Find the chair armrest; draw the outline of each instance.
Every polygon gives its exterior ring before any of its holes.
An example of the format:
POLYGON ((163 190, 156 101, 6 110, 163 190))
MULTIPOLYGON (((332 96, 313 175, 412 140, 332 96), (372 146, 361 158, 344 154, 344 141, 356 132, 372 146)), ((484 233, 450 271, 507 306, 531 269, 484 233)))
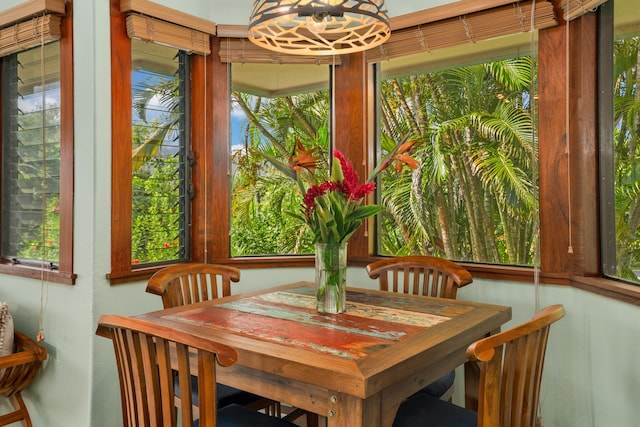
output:
POLYGON ((14 338, 15 352, 6 356, 0 357, 0 369, 8 368, 36 361, 41 362, 47 359, 47 349, 30 338, 18 330, 14 330, 14 338))

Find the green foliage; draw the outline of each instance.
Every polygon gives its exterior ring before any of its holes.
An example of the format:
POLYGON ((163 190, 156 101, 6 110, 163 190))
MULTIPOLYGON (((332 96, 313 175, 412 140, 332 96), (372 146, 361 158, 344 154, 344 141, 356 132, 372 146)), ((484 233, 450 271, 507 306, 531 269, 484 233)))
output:
POLYGON ((638 77, 640 69, 639 55, 640 35, 631 35, 614 42, 614 157, 615 223, 616 276, 623 279, 640 283, 635 271, 640 270, 640 154, 637 148, 640 143, 640 91, 638 77))
MULTIPOLYGON (((531 168, 538 161, 533 140, 534 127, 528 109, 529 85, 536 66, 529 57, 388 79, 381 84, 381 133, 382 157, 388 154, 408 136, 419 141, 411 155, 421 162, 418 171, 383 171, 379 177, 379 200, 384 210, 378 217, 379 251, 384 254, 434 254, 460 260, 513 264, 532 264, 535 252, 534 229, 537 203, 531 168)), ((308 148, 317 145, 318 133, 309 132, 309 123, 326 123, 328 103, 309 103, 317 94, 281 99, 265 99, 235 92, 234 97, 247 116, 244 149, 237 153, 235 162, 232 237, 233 255, 270 254, 281 246, 272 242, 301 235, 290 232, 297 226, 296 215, 283 215, 299 196, 295 186, 279 180, 272 173, 285 169, 297 137, 308 148), (287 200, 288 206, 270 201, 277 187, 278 200, 287 200), (262 159, 250 150, 259 150, 265 154, 262 159), (282 198, 281 192, 285 187, 289 198, 282 198), (267 226, 266 218, 276 221, 267 226), (246 252, 251 245, 256 252, 246 252), (314 104, 315 109, 304 109, 314 104)), ((333 216, 317 222, 316 228, 344 227, 345 218, 333 216)), ((330 206, 339 204, 339 194, 330 193, 318 201, 330 206)))
POLYGON ((148 161, 144 169, 133 175, 132 238, 132 264, 140 264, 176 260, 184 256, 180 230, 181 218, 185 213, 180 211, 179 192, 179 182, 178 163, 176 159, 171 157, 165 158, 157 157, 152 160, 148 161))
POLYGON ((434 72, 390 78, 382 82, 382 113, 381 128, 383 147, 399 135, 408 134, 421 141, 413 155, 421 161, 421 170, 398 177, 382 176, 380 194, 383 207, 378 235, 380 252, 387 255, 430 254, 460 260, 505 264, 533 264, 535 253, 533 229, 537 207, 532 167, 538 160, 532 137, 534 128, 528 108, 529 86, 535 65, 530 58, 525 57, 434 72))
POLYGON ((57 195, 54 197, 50 197, 47 202, 44 214, 44 227, 38 225, 33 231, 31 239, 23 241, 21 245, 22 249, 17 253, 19 258, 35 260, 41 260, 47 262, 57 262, 59 258, 59 242, 60 244, 59 234, 60 230, 59 199, 57 195))
MULTIPOLYGON (((302 220, 302 209, 300 189, 295 180, 283 173, 283 165, 293 153, 296 141, 300 140, 306 148, 320 147, 319 154, 325 158, 328 152, 328 91, 319 91, 278 98, 263 98, 234 91, 232 98, 235 106, 244 112, 242 147, 232 153, 231 248, 232 256, 298 254, 313 253, 313 236, 302 220)), ((327 177, 328 165, 321 165, 319 178, 327 177)))

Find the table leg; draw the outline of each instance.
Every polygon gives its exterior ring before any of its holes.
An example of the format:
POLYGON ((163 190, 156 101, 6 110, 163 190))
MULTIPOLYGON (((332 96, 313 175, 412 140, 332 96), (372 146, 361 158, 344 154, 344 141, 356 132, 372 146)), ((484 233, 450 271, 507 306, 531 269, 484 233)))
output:
POLYGON ((392 427, 391 424, 386 426, 382 420, 381 412, 382 408, 382 402, 379 394, 370 397, 364 400, 356 397, 344 394, 337 393, 331 396, 331 403, 327 420, 327 427, 392 427))
POLYGON ((468 361, 464 363, 465 396, 465 406, 466 408, 477 412, 478 408, 479 373, 480 374, 479 368, 476 362, 468 361))

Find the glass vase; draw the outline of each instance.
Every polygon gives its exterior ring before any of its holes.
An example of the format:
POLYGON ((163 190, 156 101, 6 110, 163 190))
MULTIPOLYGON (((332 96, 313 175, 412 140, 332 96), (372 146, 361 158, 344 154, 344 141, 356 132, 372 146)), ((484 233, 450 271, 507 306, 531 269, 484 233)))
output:
POLYGON ((318 312, 323 313, 333 314, 344 313, 346 306, 346 283, 347 261, 347 243, 335 244, 330 244, 316 243, 315 247, 316 299, 317 297, 316 307, 318 312))

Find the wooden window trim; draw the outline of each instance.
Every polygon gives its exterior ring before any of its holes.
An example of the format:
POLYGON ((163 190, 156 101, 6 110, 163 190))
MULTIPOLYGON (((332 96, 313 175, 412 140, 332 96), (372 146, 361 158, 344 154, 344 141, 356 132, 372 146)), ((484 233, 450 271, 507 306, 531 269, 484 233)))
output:
POLYGON ((34 264, 29 265, 6 262, 0 262, 0 274, 5 274, 41 280, 49 282, 74 285, 77 276, 73 271, 73 247, 74 175, 74 141, 73 132, 74 126, 73 101, 73 21, 72 4, 63 0, 32 0, 2 13, 3 23, 20 21, 30 14, 45 10, 64 14, 60 27, 61 35, 59 42, 60 50, 60 158, 60 244, 58 266, 57 270, 39 267, 34 264))
MULTIPOLYGON (((121 0, 111 0, 110 6, 111 22, 111 54, 112 68, 111 72, 112 92, 112 172, 111 270, 106 276, 112 285, 147 279, 156 271, 166 265, 133 267, 131 242, 132 238, 132 187, 131 174, 121 171, 131 171, 132 164, 131 155, 132 128, 131 41, 126 28, 127 13, 121 9, 121 0)), ((195 193, 193 203, 191 260, 196 261, 203 261, 211 250, 213 241, 209 230, 207 230, 206 212, 212 212, 214 202, 211 197, 205 197, 215 179, 206 163, 211 151, 212 129, 217 126, 207 126, 213 114, 212 102, 206 100, 213 99, 214 84, 218 81, 212 77, 213 71, 209 70, 212 56, 190 55, 192 95, 191 103, 192 123, 192 148, 196 160, 192 177, 195 193)), ((145 4, 153 4, 149 2, 141 2, 145 4)), ((225 155, 228 160, 228 150, 225 155)))
MULTIPOLYGON (((598 188, 597 161, 598 137, 597 130, 597 17, 592 13, 572 21, 569 30, 569 42, 572 47, 570 62, 566 58, 567 30, 564 23, 557 27, 541 30, 539 34, 540 90, 539 121, 546 124, 540 131, 540 190, 541 230, 545 230, 541 237, 541 264, 537 271, 531 267, 523 267, 462 263, 475 277, 492 280, 534 283, 536 275, 541 283, 573 287, 640 306, 640 287, 600 276, 598 193, 592 189, 598 188), (571 111, 569 158, 565 146, 556 142, 567 140, 566 111, 571 111), (571 105, 565 104, 567 80, 571 105), (570 175, 567 168, 567 159, 572 166, 570 175)), ((352 124, 365 123, 366 87, 370 86, 357 76, 367 75, 363 68, 361 54, 352 54, 345 58, 336 78, 337 82, 350 82, 349 87, 344 88, 336 87, 336 110, 342 112, 336 117, 343 119, 349 126, 336 125, 337 141, 349 141, 349 146, 338 147, 348 151, 349 158, 361 158, 364 142, 368 137, 365 130, 352 124), (361 86, 361 91, 352 89, 361 86)), ((213 261, 229 263, 244 268, 267 268, 313 266, 313 256, 285 257, 231 258, 221 256, 213 261)), ((363 266, 375 259, 367 249, 370 243, 362 228, 350 241, 349 266, 363 266)), ((218 236, 226 236, 227 230, 220 229, 218 236)), ((218 189, 224 192, 224 185, 218 189)))
MULTIPOLYGON (((567 30, 563 24, 539 31, 540 89, 539 121, 547 124, 540 129, 540 192, 541 228, 544 232, 541 237, 541 264, 537 273, 533 267, 523 267, 462 263, 476 278, 531 283, 537 275, 540 283, 572 287, 640 306, 640 287, 601 277, 599 252, 598 193, 592 190, 597 187, 597 96, 597 17, 592 13, 572 21, 569 31, 572 57, 567 66, 565 49, 567 30), (569 159, 564 144, 557 143, 566 139, 565 119, 567 110, 580 119, 571 121, 569 159), (569 83, 569 98, 573 104, 565 105, 567 75, 571 76, 569 83), (570 197, 564 197, 569 185, 573 188, 570 197), (568 158, 572 166, 570 175, 567 170, 568 158)), ((204 59, 207 67, 193 67, 202 73, 196 80, 205 82, 210 110, 203 111, 204 117, 210 119, 211 126, 194 131, 194 149, 197 158, 207 155, 207 150, 211 150, 211 167, 195 162, 194 181, 197 196, 194 202, 194 235, 193 260, 226 263, 242 268, 266 268, 311 267, 314 262, 313 256, 253 257, 231 258, 229 244, 230 199, 228 97, 230 86, 228 65, 221 62, 218 55, 211 55, 204 59), (210 147, 206 141, 214 141, 210 147)), ((336 115, 336 146, 351 158, 363 158, 373 127, 367 98, 372 92, 371 74, 362 53, 345 56, 336 76, 336 109, 344 113, 336 115)), ((349 262, 350 266, 363 266, 377 258, 371 256, 371 240, 362 228, 350 241, 349 262)), ((128 278, 121 276, 120 281, 142 280, 154 273, 154 268, 131 272, 128 278)), ((366 166, 355 161, 359 168, 358 173, 364 175, 366 166)), ((221 41, 215 38, 211 48, 215 52, 221 41)), ((193 104, 207 103, 204 97, 193 104)))

